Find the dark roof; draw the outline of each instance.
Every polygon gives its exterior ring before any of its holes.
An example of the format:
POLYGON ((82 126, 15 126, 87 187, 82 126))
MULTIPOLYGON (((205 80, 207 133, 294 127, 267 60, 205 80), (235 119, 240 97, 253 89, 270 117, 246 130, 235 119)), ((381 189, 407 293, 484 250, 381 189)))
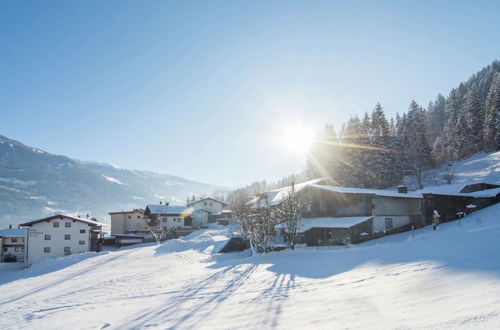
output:
POLYGON ((57 214, 57 215, 52 216, 20 224, 20 226, 30 226, 37 223, 45 221, 49 221, 58 218, 62 219, 65 218, 75 221, 77 221, 85 223, 91 226, 107 226, 106 224, 98 222, 93 220, 76 217, 68 215, 61 214, 57 214))
POLYGON ((464 186, 460 192, 461 193, 469 193, 474 192, 487 190, 491 189, 500 188, 500 185, 496 184, 481 182, 479 183, 469 184, 464 186))
POLYGON ((205 200, 212 200, 216 202, 220 203, 224 205, 229 205, 228 203, 221 201, 217 199, 210 197, 206 197, 208 198, 203 198, 198 200, 187 203, 188 206, 205 200))

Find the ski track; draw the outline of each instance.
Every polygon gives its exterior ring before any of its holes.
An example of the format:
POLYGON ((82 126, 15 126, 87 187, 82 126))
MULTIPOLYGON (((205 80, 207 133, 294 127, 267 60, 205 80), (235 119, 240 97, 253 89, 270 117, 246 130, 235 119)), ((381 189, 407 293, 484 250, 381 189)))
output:
POLYGON ((147 245, 99 254, 53 272, 8 282, 0 286, 0 328, 5 329, 105 329, 257 329, 340 329, 381 328, 385 329, 498 328, 500 322, 500 252, 498 245, 500 204, 468 216, 459 227, 457 222, 446 223, 436 232, 426 228, 416 231, 414 240, 408 232, 353 247, 328 250, 300 249, 252 257, 243 254, 213 255, 205 253, 211 245, 220 247, 220 240, 215 241, 219 231, 209 231, 157 246, 147 245))

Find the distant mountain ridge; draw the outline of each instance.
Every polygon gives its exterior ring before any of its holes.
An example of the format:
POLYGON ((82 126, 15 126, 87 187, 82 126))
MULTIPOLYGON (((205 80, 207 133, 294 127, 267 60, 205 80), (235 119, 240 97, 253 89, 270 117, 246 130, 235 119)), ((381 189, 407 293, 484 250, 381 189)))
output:
POLYGON ((0 135, 0 227, 59 212, 68 212, 94 216, 103 221, 108 222, 108 212, 139 207, 143 208, 148 203, 157 203, 161 200, 175 204, 183 204, 189 195, 211 194, 215 190, 223 187, 193 181, 175 176, 144 171, 122 169, 112 165, 101 163, 75 160, 65 156, 51 154, 43 150, 28 146, 0 135))

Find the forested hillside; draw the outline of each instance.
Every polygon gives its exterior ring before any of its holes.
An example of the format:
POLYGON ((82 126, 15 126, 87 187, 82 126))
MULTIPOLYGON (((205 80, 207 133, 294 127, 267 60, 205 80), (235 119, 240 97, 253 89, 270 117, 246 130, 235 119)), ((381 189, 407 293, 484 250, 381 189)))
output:
POLYGON ((381 104, 377 103, 372 113, 365 113, 363 117, 354 116, 337 131, 328 123, 318 137, 308 157, 306 171, 308 177, 330 176, 341 185, 357 187, 385 188, 399 184, 404 176, 409 175, 413 176, 422 188, 424 171, 448 161, 457 160, 482 151, 492 151, 500 149, 500 61, 495 61, 452 90, 446 98, 440 94, 424 108, 412 100, 407 111, 387 120, 381 104))

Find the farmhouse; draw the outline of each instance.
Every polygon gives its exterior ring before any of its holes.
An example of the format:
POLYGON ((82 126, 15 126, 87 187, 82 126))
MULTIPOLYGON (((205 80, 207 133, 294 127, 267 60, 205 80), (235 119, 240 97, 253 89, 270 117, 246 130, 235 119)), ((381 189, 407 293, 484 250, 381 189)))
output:
MULTIPOLYGON (((422 202, 423 197, 421 193, 409 192, 403 187, 397 191, 385 190, 342 187, 334 186, 332 180, 328 178, 322 178, 295 185, 294 189, 304 208, 302 215, 304 223, 309 225, 303 230, 305 242, 318 244, 318 240, 323 244, 337 244, 347 238, 350 242, 359 242, 375 235, 386 234, 408 229, 412 226, 416 228, 425 225, 425 220, 422 202)), ((275 206, 280 204, 291 193, 291 186, 261 194, 246 204, 252 207, 261 207, 265 205, 275 206)))
POLYGON ((0 229, 0 262, 25 262, 26 247, 27 235, 27 230, 23 228, 18 228, 14 229, 10 228, 8 229, 0 229))
POLYGON ((21 226, 28 228, 27 264, 31 265, 49 257, 59 257, 71 254, 92 251, 100 251, 102 244, 102 227, 108 225, 92 220, 61 214, 21 224, 21 226))

